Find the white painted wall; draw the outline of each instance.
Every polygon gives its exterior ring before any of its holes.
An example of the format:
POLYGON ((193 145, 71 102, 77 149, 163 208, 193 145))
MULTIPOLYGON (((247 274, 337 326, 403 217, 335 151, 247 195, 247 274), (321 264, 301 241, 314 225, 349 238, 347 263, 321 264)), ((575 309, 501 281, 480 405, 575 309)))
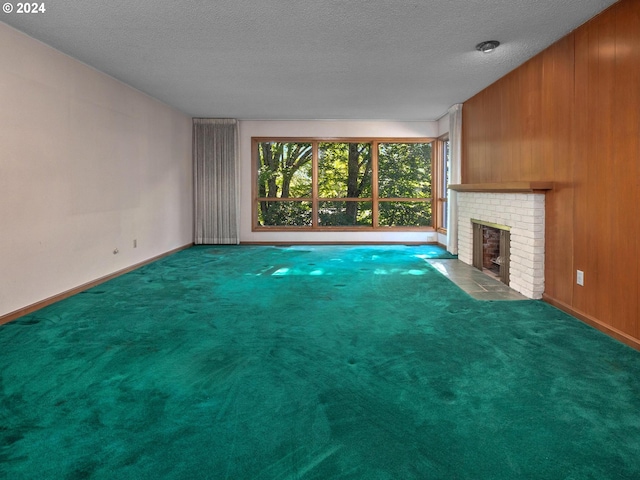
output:
POLYGON ((439 135, 437 122, 348 121, 240 121, 239 126, 239 155, 241 166, 241 223, 240 238, 241 242, 285 242, 289 243, 302 242, 436 242, 438 238, 436 232, 386 232, 382 231, 352 232, 252 232, 251 225, 252 192, 251 188, 253 180, 251 174, 251 137, 322 137, 326 138, 367 137, 400 137, 407 138, 428 137, 434 138, 439 135))
POLYGON ((191 118, 11 28, 0 22, 0 316, 190 243, 192 239, 192 214, 191 118), (139 246, 133 249, 134 238, 139 246))
POLYGON ((449 123, 449 115, 448 113, 443 116, 437 121, 438 127, 438 136, 442 136, 449 133, 450 126, 449 123))

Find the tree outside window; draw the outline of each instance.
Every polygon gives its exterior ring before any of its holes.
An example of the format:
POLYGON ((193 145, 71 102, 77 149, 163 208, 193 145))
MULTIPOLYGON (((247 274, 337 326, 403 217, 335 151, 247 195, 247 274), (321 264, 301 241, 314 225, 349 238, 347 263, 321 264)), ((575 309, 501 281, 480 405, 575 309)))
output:
POLYGON ((255 228, 366 229, 394 228, 399 229, 428 228, 432 226, 432 152, 433 144, 432 140, 388 141, 342 141, 306 140, 287 141, 254 139, 254 153, 256 165, 256 198, 254 204, 255 228))

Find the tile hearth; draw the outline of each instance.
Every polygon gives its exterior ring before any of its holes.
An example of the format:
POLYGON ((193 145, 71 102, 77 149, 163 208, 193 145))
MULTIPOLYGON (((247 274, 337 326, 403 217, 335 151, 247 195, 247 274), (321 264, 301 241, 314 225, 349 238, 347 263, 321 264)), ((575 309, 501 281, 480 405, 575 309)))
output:
POLYGON ((525 296, 519 293, 498 280, 459 260, 451 260, 433 259, 428 261, 434 268, 448 278, 469 295, 478 300, 528 300, 525 296))

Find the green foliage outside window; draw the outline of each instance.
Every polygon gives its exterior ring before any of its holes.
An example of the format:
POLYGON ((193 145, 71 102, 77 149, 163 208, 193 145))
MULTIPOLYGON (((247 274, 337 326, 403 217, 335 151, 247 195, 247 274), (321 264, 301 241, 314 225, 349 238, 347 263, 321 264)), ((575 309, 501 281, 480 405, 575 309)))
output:
POLYGON ((423 202, 380 202, 379 207, 379 225, 384 226, 425 227, 431 225, 432 218, 431 203, 423 202))
POLYGON ((322 201, 319 204, 319 226, 367 226, 371 227, 372 223, 372 202, 336 201, 338 202, 322 201))
POLYGON ((260 203, 261 212, 260 219, 262 225, 269 226, 312 226, 312 206, 311 202, 292 201, 290 202, 283 201, 273 202, 265 202, 260 203))
POLYGON ((258 145, 259 159, 259 177, 258 181, 260 197, 279 198, 291 198, 310 197, 312 193, 312 147, 310 143, 263 142, 258 145))
POLYGON ((378 225, 384 227, 423 227, 431 225, 432 170, 431 159, 432 143, 404 143, 396 142, 370 143, 330 142, 258 142, 258 223, 263 226, 312 226, 314 217, 313 206, 314 180, 316 184, 317 225, 321 227, 355 227, 372 228, 374 213, 373 192, 374 164, 372 148, 377 145, 378 205, 378 225), (317 179, 313 178, 313 149, 317 147, 317 179))
POLYGON ((432 177, 431 162, 431 143, 380 143, 378 157, 378 172, 379 194, 380 198, 431 198, 432 194, 431 181, 432 177))
POLYGON ((319 198, 362 198, 371 197, 372 193, 371 187, 372 171, 371 145, 367 143, 363 144, 353 143, 332 143, 324 142, 319 144, 318 179, 319 198))

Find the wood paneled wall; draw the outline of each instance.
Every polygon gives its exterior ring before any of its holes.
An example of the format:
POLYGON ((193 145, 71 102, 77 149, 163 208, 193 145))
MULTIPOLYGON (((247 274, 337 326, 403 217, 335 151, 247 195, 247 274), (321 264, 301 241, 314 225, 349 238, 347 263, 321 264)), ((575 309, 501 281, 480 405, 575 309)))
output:
POLYGON ((640 28, 640 0, 622 0, 466 102, 463 108, 462 183, 500 182, 524 180, 554 181, 555 188, 547 196, 545 282, 545 299, 633 346, 640 347, 640 244, 640 28), (575 283, 576 269, 585 271, 585 286, 579 286, 575 283))

